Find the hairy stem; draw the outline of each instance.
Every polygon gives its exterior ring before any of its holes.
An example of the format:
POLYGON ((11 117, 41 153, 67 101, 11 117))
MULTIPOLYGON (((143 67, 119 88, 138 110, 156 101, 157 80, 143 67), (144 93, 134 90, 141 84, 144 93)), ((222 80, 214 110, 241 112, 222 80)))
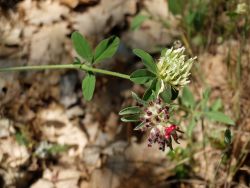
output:
POLYGON ((130 79, 129 75, 116 72, 106 70, 95 68, 82 64, 66 64, 64 65, 48 65, 30 66, 10 67, 8 68, 0 68, 0 72, 18 71, 22 71, 37 70, 43 70, 60 69, 78 69, 86 71, 89 71, 102 74, 108 75, 121 78, 130 80, 130 79))

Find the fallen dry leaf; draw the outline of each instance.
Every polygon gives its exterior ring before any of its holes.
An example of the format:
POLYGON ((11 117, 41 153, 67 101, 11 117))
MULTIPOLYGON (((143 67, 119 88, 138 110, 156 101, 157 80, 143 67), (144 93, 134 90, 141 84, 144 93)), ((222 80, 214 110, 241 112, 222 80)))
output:
POLYGON ((41 121, 43 125, 41 128, 42 133, 44 138, 51 142, 54 142, 63 145, 73 146, 68 151, 68 153, 71 157, 76 156, 81 156, 85 147, 87 143, 87 138, 85 134, 80 128, 77 124, 75 124, 68 118, 67 114, 63 108, 59 106, 54 104, 49 107, 49 109, 44 109, 40 111, 37 115, 39 119, 39 121, 41 121))
POLYGON ((62 23, 54 24, 50 26, 45 26, 41 28, 38 32, 33 35, 31 39, 30 50, 29 64, 32 65, 45 64, 49 64, 57 62, 60 62, 60 64, 63 64, 63 61, 66 54, 64 46, 65 38, 69 31, 67 28, 67 23, 63 22, 62 23))
POLYGON ((31 24, 39 25, 42 24, 50 24, 56 21, 57 21, 61 20, 61 16, 65 16, 69 13, 69 9, 65 6, 61 5, 58 1, 53 1, 49 0, 43 1, 34 1, 30 2, 29 0, 25 1, 21 4, 19 6, 21 10, 23 8, 25 12, 25 20, 29 22, 31 24))

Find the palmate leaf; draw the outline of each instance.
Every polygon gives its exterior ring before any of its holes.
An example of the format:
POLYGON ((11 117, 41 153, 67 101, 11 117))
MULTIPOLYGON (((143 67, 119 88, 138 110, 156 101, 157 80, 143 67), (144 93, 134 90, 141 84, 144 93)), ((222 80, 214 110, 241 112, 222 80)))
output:
POLYGON ((120 39, 119 38, 115 36, 108 37, 110 38, 105 39, 99 43, 95 49, 94 59, 94 63, 97 63, 103 60, 110 58, 114 55, 117 50, 120 43, 120 39))
POLYGON ((90 72, 87 72, 86 76, 85 77, 82 82, 82 91, 84 98, 88 101, 90 101, 92 99, 95 87, 95 85, 96 79, 94 74, 90 72))
POLYGON ((71 36, 71 39, 73 43, 74 48, 79 56, 83 58, 85 60, 89 62, 93 61, 92 60, 93 54, 92 55, 92 50, 87 40, 78 32, 73 32, 71 36))

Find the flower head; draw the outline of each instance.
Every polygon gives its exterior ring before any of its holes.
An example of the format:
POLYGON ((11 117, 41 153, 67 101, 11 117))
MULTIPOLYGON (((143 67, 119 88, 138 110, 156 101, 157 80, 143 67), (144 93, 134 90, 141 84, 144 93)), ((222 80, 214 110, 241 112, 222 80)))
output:
POLYGON ((244 15, 245 14, 248 12, 248 5, 245 3, 240 3, 239 5, 238 3, 236 10, 234 11, 238 14, 244 15))
POLYGON ((153 143, 158 143, 159 147, 160 150, 164 151, 166 146, 172 149, 172 138, 174 139, 176 143, 180 143, 178 141, 179 136, 177 135, 177 131, 178 132, 182 133, 176 125, 170 123, 169 120, 170 116, 169 111, 169 106, 163 103, 161 99, 159 98, 158 98, 154 101, 149 102, 146 106, 144 106, 143 112, 141 115, 141 119, 142 123, 139 125, 139 129, 143 131, 145 131, 149 130, 148 145, 148 147, 151 147, 153 143))
POLYGON ((160 78, 162 82, 162 86, 169 84, 170 85, 177 89, 178 89, 189 83, 188 77, 190 74, 190 70, 196 57, 188 59, 187 60, 184 54, 185 48, 181 47, 176 49, 170 48, 172 49, 167 49, 164 53, 160 58, 159 62, 157 63, 158 75, 160 78))

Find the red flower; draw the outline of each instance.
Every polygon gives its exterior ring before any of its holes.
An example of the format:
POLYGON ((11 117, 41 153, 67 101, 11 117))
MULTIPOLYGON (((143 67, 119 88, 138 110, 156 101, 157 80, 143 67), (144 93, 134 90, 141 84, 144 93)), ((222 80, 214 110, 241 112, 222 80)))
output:
POLYGON ((179 127, 173 124, 174 125, 169 126, 171 127, 166 127, 165 130, 165 137, 167 140, 171 140, 171 135, 175 141, 175 142, 179 144, 178 140, 179 136, 178 136, 177 132, 183 133, 180 129, 179 131, 179 127))

